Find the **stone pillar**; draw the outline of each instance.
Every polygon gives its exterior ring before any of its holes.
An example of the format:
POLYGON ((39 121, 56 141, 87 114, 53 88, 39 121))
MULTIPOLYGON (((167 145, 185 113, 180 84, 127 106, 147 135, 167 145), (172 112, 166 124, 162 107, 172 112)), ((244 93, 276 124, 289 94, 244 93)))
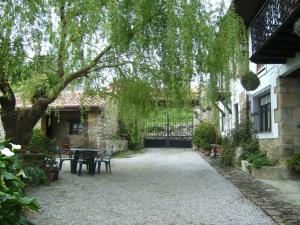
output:
POLYGON ((114 146, 114 150, 119 151, 123 150, 127 150, 127 140, 121 140, 118 136, 118 113, 117 106, 112 103, 107 103, 101 111, 93 112, 88 112, 88 129, 89 143, 91 147, 94 147, 102 151, 109 149, 112 146, 114 146))
POLYGON ((277 86, 276 91, 278 98, 278 109, 276 112, 276 118, 279 123, 279 155, 281 164, 285 164, 286 159, 290 157, 294 152, 300 150, 300 73, 299 76, 293 77, 289 77, 279 78, 277 81, 277 86))

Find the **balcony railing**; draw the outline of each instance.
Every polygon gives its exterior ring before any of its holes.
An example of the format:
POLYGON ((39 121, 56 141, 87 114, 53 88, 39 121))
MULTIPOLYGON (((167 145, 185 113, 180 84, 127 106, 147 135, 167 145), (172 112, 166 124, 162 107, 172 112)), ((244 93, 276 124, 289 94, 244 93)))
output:
POLYGON ((251 25, 252 52, 253 56, 256 52, 271 36, 290 16, 292 16, 295 11, 300 5, 300 0, 267 0, 253 21, 251 25))

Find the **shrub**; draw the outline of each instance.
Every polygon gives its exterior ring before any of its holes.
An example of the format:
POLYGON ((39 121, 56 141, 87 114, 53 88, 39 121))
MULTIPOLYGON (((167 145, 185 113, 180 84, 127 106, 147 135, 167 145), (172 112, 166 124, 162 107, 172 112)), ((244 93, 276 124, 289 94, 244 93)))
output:
POLYGON ((210 147, 208 148, 211 149, 211 144, 215 143, 217 135, 215 127, 209 123, 205 122, 202 122, 194 131, 193 138, 193 142, 197 147, 206 148, 210 147))
POLYGON ((263 166, 271 166, 272 164, 264 152, 257 152, 259 153, 254 153, 252 154, 247 158, 248 162, 252 164, 254 168, 257 168, 258 169, 262 167, 263 166))
POLYGON ((29 149, 35 152, 43 152, 47 150, 47 147, 46 138, 44 134, 41 129, 33 129, 33 133, 28 145, 29 149))
POLYGON ((228 142, 224 144, 223 150, 221 154, 221 159, 220 161, 222 165, 229 166, 233 166, 235 161, 236 148, 232 145, 231 146, 230 142, 228 142))
POLYGON ((212 149, 212 145, 210 144, 205 143, 202 145, 202 149, 207 150, 211 150, 212 149))
POLYGON ((251 155, 257 153, 259 153, 259 147, 260 149, 259 142, 258 138, 254 137, 252 139, 247 142, 245 142, 241 143, 241 146, 243 151, 240 157, 241 160, 245 160, 246 159, 251 155))
POLYGON ((255 135, 254 136, 254 132, 252 128, 252 123, 250 122, 243 122, 239 124, 234 128, 231 133, 232 141, 233 145, 234 145, 237 147, 241 146, 242 143, 246 143, 253 139, 255 135))
POLYGON ((25 185, 20 178, 24 173, 20 167, 17 155, 13 153, 7 148, 2 148, 5 146, 0 146, 1 151, 0 158, 0 172, 1 176, 0 189, 0 224, 33 224, 25 218, 24 213, 25 209, 29 209, 37 211, 38 209, 38 203, 34 198, 30 198, 23 195, 23 192, 25 185))
POLYGON ((48 181, 48 179, 44 171, 38 167, 33 167, 29 166, 31 167, 26 167, 24 170, 24 172, 27 178, 24 181, 27 185, 32 186, 38 186, 42 184, 46 184, 48 181))
POLYGON ((300 153, 295 153, 287 162, 288 169, 292 170, 290 171, 300 172, 300 153))

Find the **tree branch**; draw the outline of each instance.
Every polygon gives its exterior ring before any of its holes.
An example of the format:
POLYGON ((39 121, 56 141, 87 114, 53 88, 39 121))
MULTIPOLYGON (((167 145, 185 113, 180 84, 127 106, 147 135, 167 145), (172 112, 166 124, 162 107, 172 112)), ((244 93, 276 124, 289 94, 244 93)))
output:
POLYGON ((228 110, 229 114, 232 114, 232 111, 230 107, 226 104, 224 103, 226 102, 222 101, 221 102, 226 109, 228 110))
POLYGON ((66 37, 66 33, 65 31, 67 22, 65 12, 65 4, 63 1, 59 8, 61 25, 60 36, 60 43, 58 51, 58 64, 57 73, 59 77, 63 77, 64 75, 64 57, 65 51, 66 37))
POLYGON ((125 61, 123 62, 111 64, 105 64, 95 68, 93 71, 97 71, 107 68, 116 68, 127 64, 131 64, 134 62, 129 61, 125 61))
POLYGON ((65 87, 74 80, 88 75, 91 71, 97 64, 104 55, 112 49, 112 47, 113 46, 109 45, 101 51, 89 64, 74 72, 66 76, 65 80, 62 83, 57 89, 53 95, 46 98, 40 98, 37 100, 35 104, 40 105, 48 105, 52 103, 58 96, 65 87))
POLYGON ((215 103, 212 104, 223 114, 225 114, 225 112, 215 103))

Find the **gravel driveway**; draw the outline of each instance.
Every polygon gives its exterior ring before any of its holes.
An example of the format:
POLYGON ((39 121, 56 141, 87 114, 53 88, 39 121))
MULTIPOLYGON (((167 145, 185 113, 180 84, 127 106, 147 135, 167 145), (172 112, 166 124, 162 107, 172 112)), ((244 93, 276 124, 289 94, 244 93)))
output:
POLYGON ((198 153, 187 149, 146 149, 146 153, 136 155, 132 158, 112 159, 112 174, 102 173, 93 177, 84 174, 80 177, 69 172, 69 165, 64 165, 64 169, 60 174, 60 180, 48 186, 44 186, 30 190, 28 194, 35 196, 41 204, 40 213, 30 215, 31 219, 38 224, 44 225, 49 224, 57 225, 68 224, 85 225, 104 224, 123 225, 121 224, 138 225, 146 224, 155 225, 181 225, 185 224, 208 225, 267 225, 275 223, 259 209, 244 198, 237 188, 228 182, 201 158, 198 153))

